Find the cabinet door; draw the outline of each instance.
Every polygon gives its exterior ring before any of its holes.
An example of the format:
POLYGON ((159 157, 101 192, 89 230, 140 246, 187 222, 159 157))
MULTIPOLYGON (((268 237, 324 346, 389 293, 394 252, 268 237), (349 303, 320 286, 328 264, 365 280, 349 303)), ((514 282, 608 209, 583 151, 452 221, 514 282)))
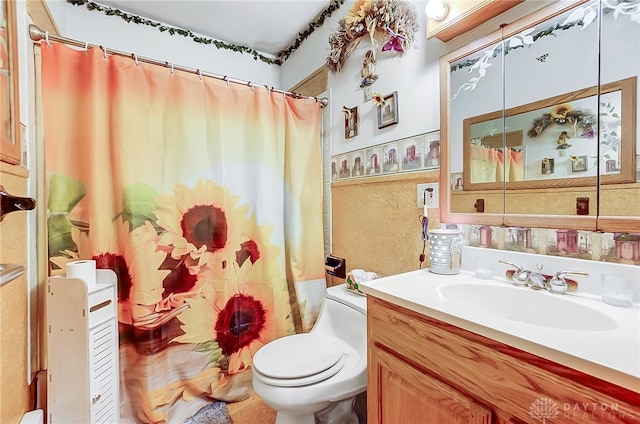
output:
POLYGON ((89 331, 89 347, 90 387, 91 416, 92 422, 101 423, 117 423, 119 415, 119 391, 117 325, 115 317, 112 318, 89 331))
POLYGON ((369 357, 368 418, 369 424, 387 424, 391 423, 408 424, 446 423, 451 424, 490 424, 492 420, 492 411, 458 391, 381 349, 372 345, 369 357))

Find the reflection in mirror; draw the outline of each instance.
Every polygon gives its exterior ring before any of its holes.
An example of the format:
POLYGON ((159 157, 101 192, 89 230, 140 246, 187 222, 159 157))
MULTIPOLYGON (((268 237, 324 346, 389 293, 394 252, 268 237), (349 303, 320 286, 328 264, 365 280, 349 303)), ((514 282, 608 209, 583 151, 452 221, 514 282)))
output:
MULTIPOLYGON (((538 215, 547 217, 546 221, 552 221, 551 216, 577 217, 577 198, 587 198, 589 203, 588 213, 580 211, 581 217, 587 215, 592 217, 589 223, 584 224, 587 228, 595 229, 597 194, 597 113, 598 108, 597 89, 598 81, 598 34, 596 21, 586 26, 573 9, 549 18, 508 37, 504 68, 505 104, 509 116, 505 124, 508 129, 518 128, 524 131, 524 143, 521 149, 523 178, 507 187, 505 198, 505 219, 510 215, 538 215), (567 188, 560 191, 557 187, 580 187, 575 189, 567 188)), ((531 225, 528 219, 515 225, 531 225)))
MULTIPOLYGON (((600 61, 601 82, 606 83, 640 75, 640 0, 633 0, 624 2, 609 0, 602 3, 601 41, 602 47, 600 61)), ((604 231, 640 232, 640 186, 638 174, 639 165, 637 155, 640 150, 637 145, 640 141, 640 133, 638 128, 640 108, 637 108, 638 92, 640 88, 636 79, 636 85, 633 90, 635 94, 633 124, 631 131, 635 137, 635 155, 626 156, 622 154, 622 170, 624 171, 627 162, 632 169, 632 182, 627 184, 601 185, 600 192, 598 227, 604 231)), ((600 102, 600 116, 607 116, 612 108, 607 102, 600 102)), ((607 146, 601 146, 601 161, 605 159, 605 165, 601 172, 607 173, 607 146)), ((622 144, 625 145, 627 140, 626 136, 622 134, 622 144)))
POLYGON ((502 175, 489 166, 488 155, 496 151, 501 154, 505 142, 504 179, 507 189, 582 186, 595 186, 599 168, 603 184, 635 181, 635 165, 633 161, 636 134, 632 125, 635 114, 635 93, 636 77, 603 85, 598 90, 597 86, 506 110, 464 119, 464 159, 465 187, 469 190, 500 188, 496 183, 502 175), (497 133, 497 127, 502 124, 503 116, 507 134, 497 133), (597 103, 607 106, 602 110, 598 122, 597 103), (600 140, 600 161, 596 151, 600 140))
POLYGON ((503 142, 501 135, 504 131, 502 116, 503 102, 502 93, 502 42, 497 42, 462 57, 449 63, 447 72, 449 75, 451 100, 448 105, 449 111, 449 139, 456 141, 449 144, 448 160, 443 159, 442 167, 447 163, 451 181, 450 212, 468 214, 482 212, 476 217, 467 214, 464 223, 481 223, 495 225, 501 225, 504 203, 504 195, 502 183, 504 181, 501 154, 503 142), (465 119, 471 116, 479 116, 496 110, 494 119, 484 135, 486 139, 491 139, 495 147, 483 157, 485 173, 490 175, 485 178, 495 181, 490 190, 479 191, 470 194, 467 188, 469 184, 469 171, 465 170, 462 158, 467 154, 468 144, 461 142, 467 137, 463 132, 465 119))

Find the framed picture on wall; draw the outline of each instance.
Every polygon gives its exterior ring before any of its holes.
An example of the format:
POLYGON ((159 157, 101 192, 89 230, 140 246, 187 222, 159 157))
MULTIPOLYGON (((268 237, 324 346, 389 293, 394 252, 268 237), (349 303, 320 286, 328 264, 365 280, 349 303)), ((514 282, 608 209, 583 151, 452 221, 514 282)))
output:
POLYGON ((541 161, 541 173, 542 175, 546 175, 553 174, 554 172, 554 166, 555 166, 554 162, 554 158, 543 158, 541 161))
POLYGON ((587 161, 588 159, 586 155, 582 156, 578 156, 576 159, 572 158, 571 163, 571 168, 572 172, 582 172, 587 170, 587 161))
POLYGON ((358 126, 359 122, 358 111, 358 106, 350 108, 343 107, 343 112, 345 119, 345 139, 349 139, 354 137, 358 135, 358 126))
POLYGON ((396 124, 398 124, 399 120, 398 107, 398 95, 396 90, 394 92, 384 97, 384 105, 377 107, 378 128, 380 129, 396 124))

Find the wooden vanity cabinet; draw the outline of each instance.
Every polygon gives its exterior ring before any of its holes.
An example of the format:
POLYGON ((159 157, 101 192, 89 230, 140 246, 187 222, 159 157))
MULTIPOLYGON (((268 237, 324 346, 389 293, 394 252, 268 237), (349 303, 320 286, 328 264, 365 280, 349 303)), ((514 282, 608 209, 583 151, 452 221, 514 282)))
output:
POLYGON ((592 423, 596 422, 617 423, 637 423, 640 418, 640 394, 604 381, 548 360, 368 295, 368 420, 368 424, 515 423, 592 423))

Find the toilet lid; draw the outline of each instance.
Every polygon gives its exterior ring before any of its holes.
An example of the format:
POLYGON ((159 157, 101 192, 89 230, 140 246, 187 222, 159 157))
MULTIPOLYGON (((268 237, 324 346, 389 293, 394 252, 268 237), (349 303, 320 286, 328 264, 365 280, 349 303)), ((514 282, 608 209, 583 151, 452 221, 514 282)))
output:
POLYGON ((274 378, 265 376, 261 374, 254 369, 254 377, 266 384, 281 387, 298 387, 310 385, 323 381, 337 374, 343 367, 345 363, 344 356, 335 364, 329 368, 316 374, 299 378, 274 378))
POLYGON ((344 349, 333 337, 310 333, 303 333, 284 337, 271 342, 259 349, 254 356, 253 361, 254 369, 262 376, 262 380, 270 384, 278 385, 296 385, 309 384, 326 379, 337 373, 344 366, 344 349), (287 384, 286 379, 296 379, 292 381, 287 384))

